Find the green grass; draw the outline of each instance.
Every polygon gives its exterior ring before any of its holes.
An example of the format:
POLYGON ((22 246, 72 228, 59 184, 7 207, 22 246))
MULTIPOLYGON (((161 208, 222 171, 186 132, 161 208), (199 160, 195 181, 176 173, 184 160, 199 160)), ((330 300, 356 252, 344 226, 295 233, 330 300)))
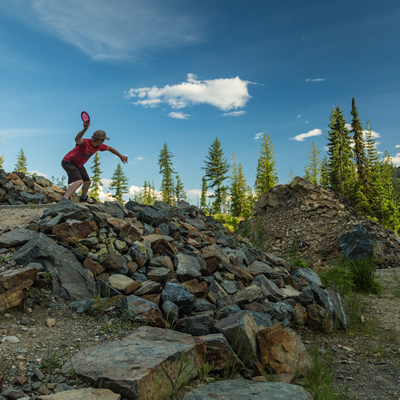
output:
POLYGON ((214 217, 214 219, 219 222, 230 230, 236 233, 239 225, 240 219, 226 214, 216 214, 212 216, 214 217))
POLYGON ((314 400, 345 400, 351 398, 346 394, 338 394, 334 388, 332 382, 333 378, 332 371, 332 349, 327 356, 326 354, 325 360, 320 359, 317 346, 311 351, 311 367, 305 377, 305 387, 312 393, 314 400))
POLYGON ((355 261, 350 260, 344 257, 340 257, 333 261, 333 267, 327 270, 320 272, 320 276, 323 284, 337 291, 343 295, 349 294, 353 292, 368 294, 380 294, 383 290, 376 278, 376 266, 373 258, 362 258, 355 261))

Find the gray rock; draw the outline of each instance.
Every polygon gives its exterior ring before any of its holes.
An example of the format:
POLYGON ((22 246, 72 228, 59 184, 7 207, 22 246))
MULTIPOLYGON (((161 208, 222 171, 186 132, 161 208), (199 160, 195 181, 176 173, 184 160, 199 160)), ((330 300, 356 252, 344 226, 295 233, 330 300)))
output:
POLYGON ((46 209, 43 213, 42 215, 42 219, 43 219, 50 215, 50 216, 55 217, 58 213, 67 214, 77 209, 77 206, 69 200, 62 198, 62 200, 56 204, 51 207, 46 209))
POLYGON ((191 255, 183 254, 184 253, 179 253, 174 256, 174 265, 176 269, 177 274, 180 281, 186 281, 197 278, 201 277, 201 269, 205 269, 206 265, 204 259, 200 257, 195 254, 191 255))
POLYGON ((38 232, 34 232, 34 231, 23 228, 17 228, 13 230, 0 235, 0 248, 7 248, 22 245, 28 242, 34 238, 38 236, 38 232))
POLYGON ((196 298, 195 303, 195 307, 193 311, 198 312, 210 311, 214 311, 216 310, 216 306, 208 301, 204 299, 200 299, 196 298))
POLYGON ((231 298, 219 284, 215 281, 214 281, 209 285, 208 290, 207 299, 217 306, 217 308, 222 308, 228 306, 231 302, 231 298))
POLYGON ((203 365, 205 357, 205 343, 200 339, 181 333, 166 329, 146 327, 140 327, 132 334, 119 341, 114 341, 86 349, 73 356, 63 367, 63 372, 67 374, 72 366, 76 374, 83 379, 103 388, 107 388, 116 392, 128 399, 151 399, 158 400, 165 399, 171 387, 171 382, 177 382, 181 359, 188 363, 186 370, 188 380, 195 378, 203 365))
POLYGON ((73 255, 62 247, 58 245, 52 240, 40 233, 34 239, 27 243, 14 254, 13 259, 17 264, 22 264, 26 265, 32 262, 38 262, 43 265, 45 271, 51 275, 53 293, 57 296, 67 299, 84 300, 88 300, 95 297, 95 282, 92 273, 87 269, 83 268, 73 255))
POLYGON ((252 263, 246 268, 248 272, 249 272, 254 276, 260 275, 264 275, 269 279, 270 279, 274 278, 277 274, 275 270, 272 267, 265 263, 260 261, 255 261, 252 263))
POLYGON ((129 272, 129 269, 126 264, 125 260, 123 256, 118 254, 110 254, 103 260, 101 264, 105 268, 109 271, 120 274, 125 275, 129 272))
POLYGON ((196 302, 196 297, 188 291, 189 289, 179 284, 167 282, 163 291, 162 292, 162 298, 163 302, 169 300, 178 306, 181 312, 186 314, 193 310, 195 306, 196 302))
POLYGON ((247 311, 243 311, 229 316, 217 322, 214 326, 217 332, 222 333, 225 337, 235 352, 244 363, 251 359, 258 360, 258 350, 256 340, 256 336, 258 331, 258 327, 252 314, 247 311))
POLYGON ((227 380, 219 381, 202 386, 190 392, 184 396, 183 400, 209 400, 211 399, 226 400, 309 400, 313 399, 312 395, 300 386, 277 382, 256 382, 243 379, 235 379, 233 380, 227 380))
POLYGON ((298 298, 298 300, 300 303, 300 304, 304 306, 312 304, 315 302, 313 292, 310 288, 311 287, 305 287, 301 292, 298 298))
POLYGON ((30 203, 37 204, 47 202, 46 200, 45 202, 45 197, 43 194, 39 193, 31 194, 21 191, 20 193, 19 191, 19 196, 24 203, 30 203))
POLYGON ((308 268, 301 268, 293 275, 299 278, 303 278, 310 286, 313 283, 317 284, 318 286, 322 286, 322 283, 319 276, 315 272, 308 268))
POLYGON ((374 240, 371 234, 361 225, 360 225, 355 228, 338 237, 338 242, 341 250, 346 256, 352 260, 356 260, 360 258, 372 256, 373 250, 374 240))
POLYGON ((161 289, 161 285, 160 283, 149 280, 144 282, 143 282, 142 286, 137 290, 133 294, 137 296, 142 296, 146 295, 159 293, 160 289, 161 289))
POLYGON ((236 281, 221 280, 220 284, 224 290, 225 290, 228 295, 233 295, 238 292, 238 289, 236 281))
POLYGON ((136 241, 135 241, 129 250, 128 254, 132 257, 133 261, 134 261, 141 267, 143 267, 149 259, 147 249, 144 243, 136 241))
POLYGON ((267 313, 271 315, 272 319, 277 319, 275 320, 282 321, 286 319, 291 320, 293 320, 292 319, 294 315, 294 311, 293 307, 288 304, 281 302, 277 302, 279 303, 268 303, 265 305, 265 309, 267 313))
POLYGON ((246 304, 247 304, 259 301, 262 297, 262 293, 261 289, 257 286, 256 285, 252 285, 243 289, 238 292, 233 296, 233 300, 234 304, 236 304, 240 307, 246 304))
POLYGON ((171 272, 171 270, 167 268, 157 268, 159 269, 154 269, 150 270, 147 274, 148 278, 156 282, 165 283, 170 280, 171 272))
POLYGON ((126 317, 135 321, 161 327, 165 327, 165 321, 159 308, 155 303, 149 301, 134 295, 131 295, 124 298, 121 307, 122 310, 126 310, 126 317))
POLYGON ((236 305, 228 305, 217 311, 216 315, 215 313, 215 318, 218 320, 220 320, 227 317, 231 315, 243 311, 236 305))
POLYGON ((176 329, 180 332, 191 334, 193 336, 198 336, 207 335, 211 333, 213 326, 213 318, 209 315, 195 315, 197 316, 192 316, 178 320, 178 325, 177 323, 176 329))
POLYGON ((273 324, 272 320, 271 315, 266 313, 253 311, 254 310, 248 310, 248 312, 252 314, 258 326, 258 329, 262 329, 271 327, 273 324))
POLYGON ((178 319, 179 311, 179 307, 171 301, 168 300, 163 303, 162 307, 166 320, 170 323, 177 320, 178 319))
POLYGON ((284 299, 286 296, 275 284, 263 275, 259 275, 254 278, 252 285, 256 285, 262 289, 266 289, 267 297, 269 301, 276 302, 284 299))

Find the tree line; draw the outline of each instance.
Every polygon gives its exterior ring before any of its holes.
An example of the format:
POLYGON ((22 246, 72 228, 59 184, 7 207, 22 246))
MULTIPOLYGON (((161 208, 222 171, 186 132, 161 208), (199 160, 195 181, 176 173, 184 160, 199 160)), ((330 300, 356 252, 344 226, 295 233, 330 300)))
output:
MULTIPOLYGON (((310 146, 307 157, 308 161, 304 168, 304 178, 312 182, 340 193, 353 202, 357 211, 387 227, 396 231, 400 225, 399 203, 400 199, 400 181, 396 176, 396 169, 387 150, 380 161, 369 119, 363 129, 353 96, 351 110, 352 119, 350 124, 347 123, 339 106, 333 107, 329 120, 327 134, 327 153, 323 158, 314 141, 310 146)), ((208 149, 204 162, 200 198, 198 202, 201 209, 211 214, 225 213, 235 217, 251 215, 256 201, 261 194, 279 183, 274 155, 274 146, 269 135, 265 133, 262 140, 257 166, 254 186, 248 185, 241 165, 236 154, 232 154, 230 164, 224 154, 221 143, 217 137, 208 149)), ((143 204, 153 204, 158 199, 172 205, 188 198, 183 183, 173 165, 174 156, 165 142, 158 158, 159 173, 162 177, 161 186, 157 192, 153 181, 144 181, 143 188, 135 193, 133 200, 143 204)), ((118 163, 110 182, 111 197, 122 202, 124 195, 128 193, 128 180, 120 164, 118 163)), ((100 156, 96 152, 90 169, 92 173, 90 195, 98 200, 101 192, 101 181, 100 156)), ((18 155, 15 170, 27 173, 27 160, 22 148, 18 155)), ((66 186, 64 176, 57 184, 66 186)), ((290 170, 289 182, 293 181, 293 172, 290 170)), ((0 158, 0 169, 4 161, 3 154, 0 158)))

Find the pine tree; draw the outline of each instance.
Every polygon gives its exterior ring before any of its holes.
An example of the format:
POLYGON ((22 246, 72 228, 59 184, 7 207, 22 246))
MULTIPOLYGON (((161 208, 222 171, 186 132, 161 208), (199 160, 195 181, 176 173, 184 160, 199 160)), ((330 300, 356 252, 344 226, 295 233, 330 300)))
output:
POLYGON ((263 138, 263 140, 260 151, 260 155, 258 161, 256 179, 255 185, 255 189, 257 197, 258 197, 266 191, 271 188, 278 184, 278 177, 275 166, 276 162, 274 158, 274 147, 270 138, 266 132, 263 138))
POLYGON ((325 154, 321 162, 321 168, 320 181, 320 185, 326 188, 330 187, 329 186, 329 174, 328 176, 329 171, 328 158, 326 154, 325 154))
POLYGON ((246 181, 241 164, 237 162, 237 157, 235 153, 232 156, 232 161, 230 177, 230 182, 229 189, 231 205, 230 210, 232 216, 239 217, 243 213, 245 209, 246 197, 246 190, 247 186, 246 181))
POLYGON ((351 114, 353 117, 351 125, 351 132, 353 136, 353 140, 354 146, 353 150, 354 156, 354 161, 356 165, 357 177, 360 182, 357 189, 363 191, 358 195, 365 199, 370 198, 371 194, 370 181, 370 177, 368 174, 367 161, 367 157, 365 147, 365 143, 362 126, 358 115, 358 111, 355 105, 355 100, 353 96, 352 101, 352 107, 351 114))
POLYGON ((111 190, 115 190, 115 194, 111 196, 118 201, 122 202, 122 198, 123 194, 128 193, 128 179, 124 173, 123 171, 120 163, 118 163, 113 175, 111 179, 110 188, 111 190))
POLYGON ((207 204, 207 192, 208 188, 207 183, 205 176, 203 176, 202 179, 202 185, 200 203, 200 209, 204 211, 205 211, 208 209, 207 204))
MULTIPOLYGON (((0 156, 0 169, 4 168, 3 167, 4 159, 4 154, 3 154, 1 155, 0 156)), ((0 134, 0 141, 2 137, 1 136, 0 134)), ((1 149, 1 145, 0 147, 1 149)))
POLYGON ((291 183, 293 181, 294 177, 293 171, 291 169, 288 177, 288 183, 291 183))
POLYGON ((98 154, 98 152, 96 152, 93 160, 92 165, 90 168, 93 174, 91 178, 92 183, 90 188, 89 195, 98 201, 100 201, 99 197, 101 190, 101 178, 100 176, 103 171, 101 171, 100 166, 100 158, 98 154))
POLYGON ((150 183, 145 180, 142 188, 137 192, 135 192, 134 197, 134 201, 145 205, 153 205, 156 200, 157 200, 158 196, 156 191, 155 189, 154 182, 153 180, 151 186, 150 183))
POLYGON ((257 200, 257 198, 254 193, 251 186, 247 186, 247 192, 245 206, 244 214, 248 216, 250 216, 253 214, 254 206, 257 200))
POLYGON ((22 172, 26 174, 27 174, 27 159, 24 153, 23 149, 21 149, 19 153, 15 156, 17 156, 17 162, 15 165, 14 170, 18 172, 22 172))
POLYGON ((217 137, 209 149, 209 155, 205 158, 209 161, 204 161, 206 166, 201 168, 205 170, 205 176, 206 180, 209 184, 209 188, 216 188, 214 191, 214 195, 209 196, 215 198, 213 207, 215 213, 220 213, 224 195, 224 192, 226 192, 223 182, 227 179, 227 173, 229 169, 229 165, 226 158, 223 157, 223 151, 221 147, 221 144, 217 137))
POLYGON ((160 173, 162 177, 161 189, 162 201, 171 205, 173 204, 174 190, 174 181, 173 176, 175 172, 172 163, 172 158, 175 156, 169 151, 167 143, 165 141, 163 148, 160 152, 158 164, 160 168, 160 173))
POLYGON ((332 113, 329 119, 328 129, 328 155, 329 159, 328 164, 328 171, 329 187, 333 190, 342 194, 347 197, 351 197, 354 184, 354 170, 352 160, 351 140, 349 131, 346 127, 346 122, 338 105, 335 110, 333 107, 332 113))
POLYGON ((178 174, 176 176, 175 192, 173 193, 175 194, 176 202, 177 203, 181 200, 185 200, 187 199, 187 195, 185 190, 184 189, 184 185, 180 178, 178 174))
POLYGON ((309 181, 316 185, 320 185, 321 175, 321 160, 319 156, 321 152, 318 149, 314 141, 309 148, 308 157, 308 162, 304 169, 305 173, 304 178, 309 181))

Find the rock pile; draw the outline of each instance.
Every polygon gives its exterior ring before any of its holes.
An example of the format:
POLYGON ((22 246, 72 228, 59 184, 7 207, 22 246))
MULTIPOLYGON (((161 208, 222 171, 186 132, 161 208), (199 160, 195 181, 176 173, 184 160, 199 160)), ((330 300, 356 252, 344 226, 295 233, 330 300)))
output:
MULTIPOLYGON (((335 323, 345 329, 349 323, 347 306, 339 294, 323 286, 317 274, 310 269, 293 267, 287 259, 255 249, 248 240, 234 234, 196 207, 184 202, 172 207, 162 202, 147 206, 130 201, 124 206, 117 202, 89 205, 77 204, 64 200, 45 210, 41 219, 33 222, 28 229, 16 229, 0 235, 0 247, 17 248, 12 259, 13 269, 0 274, 0 311, 9 307, 11 294, 18 291, 18 285, 9 285, 7 275, 11 273, 15 282, 28 271, 36 270, 38 280, 51 280, 53 293, 56 297, 70 301, 69 307, 79 313, 109 310, 141 327, 121 342, 103 345, 83 351, 72 358, 76 373, 87 380, 113 390, 126 398, 146 398, 139 394, 146 390, 160 399, 165 394, 156 388, 158 372, 176 374, 182 353, 196 373, 207 361, 215 372, 234 366, 246 378, 265 374, 265 369, 281 374, 302 374, 309 366, 309 357, 297 334, 289 328, 295 325, 306 325, 325 332, 331 332, 335 323), (164 354, 160 349, 164 343, 167 347, 164 354)), ((22 300, 17 295, 13 305, 22 300)))
MULTIPOLYGON (((340 242, 344 239, 340 239, 344 234, 361 225, 363 229, 359 228, 359 231, 366 231, 363 236, 369 240, 368 249, 364 248, 361 252, 363 255, 374 256, 377 260, 380 267, 399 266, 400 238, 391 231, 386 229, 375 222, 357 214, 351 202, 340 194, 307 181, 297 176, 290 184, 276 186, 261 195, 254 208, 254 217, 249 222, 252 229, 256 229, 264 244, 271 251, 280 256, 286 255, 298 249, 300 257, 310 263, 319 260, 324 260, 332 256, 336 256, 344 249, 340 242)), ((241 229, 245 229, 242 222, 241 229)))
POLYGON ((30 203, 33 204, 46 204, 60 201, 65 191, 65 190, 55 185, 49 180, 41 176, 35 176, 31 179, 22 172, 17 172, 7 173, 2 169, 0 169, 0 205, 22 205, 30 203))

